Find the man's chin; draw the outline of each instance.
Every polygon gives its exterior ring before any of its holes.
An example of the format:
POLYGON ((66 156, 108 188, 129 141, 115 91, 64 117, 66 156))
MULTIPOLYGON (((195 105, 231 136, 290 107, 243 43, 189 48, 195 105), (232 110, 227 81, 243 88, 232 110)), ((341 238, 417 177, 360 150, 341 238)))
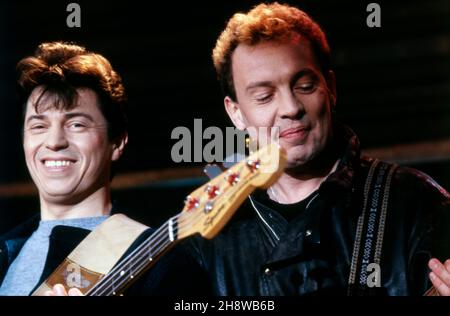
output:
POLYGON ((286 168, 292 168, 299 167, 308 163, 312 158, 310 153, 309 153, 307 148, 301 148, 297 147, 287 149, 287 163, 286 168))
POLYGON ((64 190, 58 189, 50 189, 40 190, 40 196, 41 196, 46 200, 53 203, 58 203, 65 204, 64 202, 71 200, 73 200, 75 195, 74 190, 68 189, 67 190, 67 186, 64 190))
POLYGON ((290 171, 297 170, 301 169, 309 163, 302 161, 294 161, 290 162, 288 161, 286 165, 285 170, 287 171, 292 170, 290 171))

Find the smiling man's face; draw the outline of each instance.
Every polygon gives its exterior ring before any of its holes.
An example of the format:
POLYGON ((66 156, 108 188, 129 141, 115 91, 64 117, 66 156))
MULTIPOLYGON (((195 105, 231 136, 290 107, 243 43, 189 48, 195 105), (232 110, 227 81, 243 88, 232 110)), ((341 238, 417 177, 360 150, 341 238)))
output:
POLYGON ((322 152, 328 143, 332 135, 331 109, 334 97, 334 74, 329 74, 328 82, 324 77, 317 62, 309 41, 301 38, 286 42, 263 42, 252 46, 241 44, 234 51, 232 57, 232 68, 233 80, 236 93, 236 102, 232 101, 229 97, 225 98, 225 104, 228 114, 239 129, 248 129, 251 134, 251 128, 270 127, 278 127, 280 131, 280 145, 287 150, 288 162, 288 168, 292 168, 309 162, 322 152))
POLYGON ((77 89, 77 104, 69 110, 57 110, 54 105, 56 100, 55 95, 48 93, 44 94, 40 100, 37 112, 34 105, 42 90, 42 87, 36 87, 28 99, 25 116, 23 145, 27 166, 33 180, 39 190, 40 198, 51 203, 70 204, 77 203, 103 187, 109 185, 111 162, 120 158, 120 153, 113 143, 109 141, 108 136, 107 122, 101 112, 97 94, 91 89, 77 89))

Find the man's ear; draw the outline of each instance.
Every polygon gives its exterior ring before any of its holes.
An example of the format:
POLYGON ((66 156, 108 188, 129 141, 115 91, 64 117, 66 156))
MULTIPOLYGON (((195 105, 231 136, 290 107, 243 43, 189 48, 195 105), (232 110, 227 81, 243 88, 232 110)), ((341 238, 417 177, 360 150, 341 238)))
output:
POLYGON ((117 138, 113 143, 111 159, 113 161, 117 161, 121 156, 128 141, 128 134, 129 133, 125 132, 124 133, 122 136, 117 138))
POLYGON ((238 104, 232 100, 228 95, 224 99, 224 103, 226 111, 233 123, 236 127, 237 128, 241 130, 245 130, 246 126, 246 124, 242 113, 240 108, 238 104))
POLYGON ((330 94, 331 106, 334 108, 336 105, 337 96, 336 87, 336 78, 335 73, 331 70, 329 70, 326 76, 326 81, 328 89, 330 94))

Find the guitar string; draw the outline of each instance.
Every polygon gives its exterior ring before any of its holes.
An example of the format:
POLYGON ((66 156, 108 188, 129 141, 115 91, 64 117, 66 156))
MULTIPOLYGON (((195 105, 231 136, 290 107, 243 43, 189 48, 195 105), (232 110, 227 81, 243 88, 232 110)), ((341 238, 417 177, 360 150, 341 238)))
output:
MULTIPOLYGON (((182 213, 175 216, 159 227, 157 231, 150 236, 144 241, 118 265, 95 285, 95 289, 100 290, 103 282, 107 286, 109 281, 116 282, 120 280, 123 276, 126 280, 129 278, 129 274, 120 275, 128 264, 128 271, 137 271, 135 267, 136 257, 141 258, 146 257, 145 262, 148 262, 149 254, 156 254, 164 247, 169 244, 167 237, 168 224, 171 219, 176 219, 182 215, 182 213), (114 277, 114 274, 119 274, 119 276, 114 277), (161 247, 161 242, 165 243, 161 247)), ((185 218, 185 222, 181 224, 178 229, 182 229, 196 222, 198 218, 202 215, 202 212, 197 211, 195 215, 187 218, 185 218)), ((85 294, 94 295, 95 293, 94 288, 85 294)))
MULTIPOLYGON (((139 273, 146 267, 148 263, 148 259, 145 259, 145 256, 140 255, 137 260, 133 261, 133 269, 139 273)), ((122 278, 114 279, 113 282, 115 282, 119 281, 119 284, 115 287, 113 283, 111 287, 108 287, 108 289, 112 287, 114 295, 117 288, 119 291, 122 285, 128 281, 128 276, 122 274, 122 278)), ((158 251, 166 246, 170 244, 170 242, 169 242, 165 244, 161 245, 158 250, 158 251)), ((241 173, 243 166, 237 170, 239 171, 241 173)), ((149 251, 147 250, 143 250, 145 255, 149 251)), ((237 187, 233 187, 233 188, 235 192, 237 187)), ((227 192, 230 193, 230 191, 227 192)))
MULTIPOLYGON (((121 266, 125 266, 127 261, 133 260, 132 263, 128 263, 129 270, 136 271, 136 257, 141 258, 148 257, 148 253, 156 253, 171 242, 167 243, 167 236, 166 231, 170 218, 166 223, 159 228, 158 231, 153 234, 142 243, 126 258, 122 262, 121 266), (161 242, 165 242, 162 246, 158 244, 161 242), (153 239, 157 239, 154 242, 153 239), (156 246, 158 248, 155 250, 156 246), (132 264, 132 267, 129 266, 132 264)), ((199 217, 202 216, 202 211, 199 209, 194 216, 189 217, 184 220, 188 220, 188 224, 185 222, 180 224, 178 229, 180 230, 185 227, 191 225, 196 222, 199 217)), ((114 278, 115 271, 110 271, 107 275, 109 279, 103 278, 104 281, 101 283, 106 283, 105 285, 110 285, 107 283, 110 278, 114 282, 121 281, 121 277, 128 281, 128 274, 124 274, 114 278)), ((122 273, 120 271, 124 269, 118 265, 116 271, 122 273)), ((100 284, 97 286, 96 284, 95 288, 99 288, 103 286, 100 284)), ((175 219, 182 215, 182 213, 174 217, 175 219)), ((149 259, 144 259, 144 262, 147 263, 149 259)), ((90 294, 94 294, 93 290, 90 294)), ((117 289, 120 286, 116 286, 117 289)), ((106 288, 109 289, 110 287, 106 288)))
MULTIPOLYGON (((148 259, 143 259, 146 257, 141 255, 143 251, 145 253, 143 254, 148 254, 149 250, 144 248, 148 247, 148 245, 144 243, 142 243, 142 247, 139 247, 139 253, 140 251, 139 257, 140 261, 136 260, 133 262, 133 266, 134 270, 140 273, 140 269, 145 267, 148 263, 148 259), (137 268, 135 267, 138 266, 137 268)), ((107 288, 108 289, 112 287, 114 293, 116 289, 120 287, 123 283, 124 282, 128 281, 128 277, 126 274, 122 274, 117 278, 113 278, 113 282, 115 282, 120 281, 119 285, 115 287, 113 283, 112 286, 107 288), (122 277, 123 281, 119 278, 122 277)), ((170 241, 168 244, 166 238, 166 243, 160 246, 157 250, 158 251, 162 248, 163 248, 170 244, 170 241)), ((195 222, 197 218, 190 218, 188 219, 195 222)), ((239 174, 242 170, 243 166, 241 166, 238 170, 239 174)), ((149 246, 151 246, 153 247, 150 248, 155 248, 155 244, 149 246)), ((201 215, 201 212, 198 212, 198 216, 197 217, 201 215)), ((139 255, 135 254, 134 256, 135 258, 139 255)), ((111 271, 108 275, 112 275, 111 271)), ((97 293, 100 291, 98 290, 95 292, 97 293)), ((150 249, 150 251, 152 250, 154 249, 150 249)), ((92 290, 91 295, 93 292, 92 290)), ((220 181, 223 182, 223 180, 220 181)))
MULTIPOLYGON (((148 264, 148 259, 143 259, 149 256, 143 256, 142 253, 147 254, 156 248, 155 243, 151 244, 148 244, 148 240, 152 238, 156 233, 156 232, 145 241, 132 253, 125 259, 122 262, 122 266, 125 265, 125 261, 131 261, 131 255, 133 255, 133 257, 137 257, 142 260, 133 260, 133 267, 130 269, 132 270, 140 272, 139 268, 140 269, 148 264), (149 247, 151 249, 145 249, 149 247), (139 266, 136 268, 137 264, 139 266), (139 252, 139 254, 136 253, 139 252)), ((100 282, 89 291, 87 292, 90 294, 98 293, 102 289, 104 288, 104 285, 110 285, 107 283, 111 278, 113 282, 121 281, 121 277, 125 281, 129 280, 128 274, 123 274, 122 271, 119 277, 114 278, 115 271, 110 271, 105 278, 100 280, 104 282, 100 282), (105 283, 107 284, 100 284, 105 283)), ((199 211, 195 217, 188 218, 191 223, 196 221, 198 217, 203 214, 199 211)), ((155 253, 166 246, 171 242, 160 245, 155 253)), ((112 283, 113 292, 115 292, 115 288, 119 288, 123 282, 119 282, 121 284, 115 287, 112 283)), ((162 225, 158 230, 163 229, 165 230, 166 225, 162 225)), ((243 165, 238 169, 238 173, 242 171, 243 165)), ((113 270, 123 270, 123 268, 119 269, 119 265, 113 270)), ((161 238, 155 242, 157 243, 161 242, 161 238)), ((185 223, 179 225, 181 228, 185 223)), ((222 184, 225 180, 221 180, 222 184)), ((167 224, 170 220, 166 222, 167 224)), ((129 267, 131 265, 128 263, 129 267)))
MULTIPOLYGON (((115 295, 117 291, 121 289, 124 284, 129 280, 129 277, 124 275, 119 275, 119 277, 111 280, 111 282, 107 283, 105 283, 101 290, 96 291, 95 295, 101 296, 104 295, 115 295)), ((134 263, 134 267, 136 274, 136 275, 141 272, 140 268, 145 268, 148 261, 149 260, 143 260, 146 262, 142 265, 139 265, 137 268, 135 264, 134 263)), ((158 252, 166 247, 172 243, 166 240, 155 252, 158 252)), ((93 293, 89 295, 94 295, 93 293)))
MULTIPOLYGON (((182 212, 171 218, 162 225, 152 234, 145 240, 132 252, 125 258, 114 268, 93 287, 85 294, 93 294, 94 290, 103 283, 109 281, 107 278, 113 276, 113 274, 119 271, 122 272, 123 268, 127 263, 127 261, 132 260, 132 257, 135 257, 143 251, 149 252, 143 248, 146 248, 152 241, 154 245, 161 241, 161 239, 167 236, 165 233, 167 232, 168 224, 171 220, 177 220, 180 216, 185 215, 181 218, 181 222, 177 222, 177 226, 178 230, 181 230, 192 224, 196 222, 198 218, 202 215, 201 209, 198 209, 195 215, 188 217, 182 212)), ((154 247, 148 250, 151 251, 154 247)))
MULTIPOLYGON (((133 260, 132 256, 136 256, 138 251, 144 250, 146 248, 150 245, 154 245, 153 249, 162 241, 164 241, 165 236, 167 239, 167 234, 168 224, 170 220, 175 220, 179 218, 182 214, 178 214, 167 221, 162 225, 151 235, 145 240, 132 252, 117 265, 104 277, 92 288, 85 295, 94 295, 96 290, 100 290, 103 283, 107 283, 116 273, 121 273, 125 268, 127 264, 129 265, 128 261, 133 260)), ((184 219, 189 221, 189 223, 185 222, 183 227, 187 227, 193 223, 192 219, 196 218, 202 214, 198 213, 193 217, 184 219)), ((151 252, 153 250, 152 248, 147 250, 147 252, 151 252)))
MULTIPOLYGON (((148 256, 144 256, 145 254, 152 253, 158 253, 163 248, 170 244, 173 240, 167 243, 167 238, 165 244, 161 245, 154 251, 158 244, 165 239, 160 239, 168 235, 162 235, 166 230, 170 221, 178 219, 183 213, 180 213, 170 219, 142 243, 129 255, 118 265, 103 278, 90 290, 85 295, 94 295, 103 290, 105 285, 108 285, 109 280, 112 279, 113 284, 114 282, 120 281, 119 285, 115 287, 112 283, 113 288, 113 292, 115 292, 114 288, 119 288, 124 282, 122 281, 127 281, 129 277, 126 273, 124 275, 122 272, 127 261, 131 261, 133 256, 133 266, 128 270, 137 271, 148 264, 148 256), (118 278, 114 278, 114 274, 116 274, 120 271, 118 278), (153 239, 157 239, 152 244, 148 243, 153 239), (142 258, 147 257, 146 260, 142 258)), ((197 221, 198 217, 202 216, 202 212, 197 211, 195 216, 187 218, 182 218, 182 220, 189 220, 188 224, 180 221, 177 226, 179 230, 188 226, 197 221)), ((227 178, 220 180, 219 185, 223 184, 226 179, 227 178)), ((238 169, 238 173, 242 172, 243 165, 238 169)))
MULTIPOLYGON (((159 230, 156 231, 144 241, 131 253, 125 258, 104 277, 89 291, 85 294, 94 294, 94 290, 98 290, 102 285, 102 283, 106 283, 112 279, 118 279, 114 278, 114 274, 122 273, 128 264, 128 270, 132 270, 132 267, 130 265, 131 260, 135 260, 134 256, 135 257, 142 255, 142 251, 143 253, 148 255, 146 260, 150 260, 148 254, 151 253, 157 254, 157 251, 159 251, 160 247, 158 247, 161 242, 167 241, 167 232, 169 220, 157 229, 159 230)), ((202 214, 199 212, 192 217, 186 219, 189 223, 185 222, 182 226, 184 228, 190 225, 196 221, 202 214)), ((179 215, 175 216, 179 218, 179 215)), ((170 219, 176 219, 174 217, 170 219)))

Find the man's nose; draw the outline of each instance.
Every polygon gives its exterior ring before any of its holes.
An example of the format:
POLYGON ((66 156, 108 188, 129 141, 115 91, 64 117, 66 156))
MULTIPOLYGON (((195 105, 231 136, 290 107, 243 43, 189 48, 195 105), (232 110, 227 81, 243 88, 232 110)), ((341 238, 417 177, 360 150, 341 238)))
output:
POLYGON ((283 94, 282 95, 278 108, 279 116, 282 118, 296 118, 299 116, 301 116, 304 111, 304 107, 300 100, 295 96, 293 92, 290 91, 283 94))
POLYGON ((69 142, 68 141, 67 136, 63 127, 52 127, 49 131, 47 135, 47 138, 45 144, 47 148, 52 150, 55 151, 63 149, 68 147, 69 142))

